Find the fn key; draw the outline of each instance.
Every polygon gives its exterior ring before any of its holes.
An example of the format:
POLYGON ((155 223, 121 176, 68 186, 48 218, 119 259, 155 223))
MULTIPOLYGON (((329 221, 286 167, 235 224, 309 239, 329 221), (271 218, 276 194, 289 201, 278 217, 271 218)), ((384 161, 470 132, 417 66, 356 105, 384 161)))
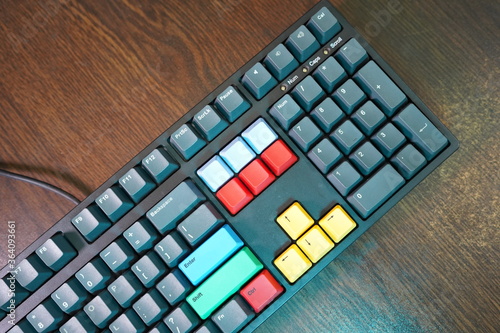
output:
POLYGON ((244 300, 240 295, 237 295, 212 316, 212 319, 220 329, 224 333, 230 333, 239 331, 242 328, 251 320, 252 320, 255 314, 250 307, 244 300))

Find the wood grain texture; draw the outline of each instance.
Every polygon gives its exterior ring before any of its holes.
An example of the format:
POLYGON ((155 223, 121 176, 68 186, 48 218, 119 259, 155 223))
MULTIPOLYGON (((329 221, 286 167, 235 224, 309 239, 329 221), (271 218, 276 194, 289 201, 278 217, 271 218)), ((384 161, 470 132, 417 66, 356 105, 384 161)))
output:
MULTIPOLYGON (((394 0, 352 1, 332 1, 346 17, 459 139, 462 147, 346 251, 259 328, 258 332, 495 332, 500 328, 499 227, 499 113, 500 97, 499 3, 491 0, 402 2, 399 14, 383 15, 394 0)), ((123 0, 111 1, 85 0, 3 0, 0 6, 0 168, 35 177, 61 187, 83 199, 193 106, 303 14, 316 1, 266 0, 164 0, 123 0)), ((73 207, 71 203, 33 186, 0 178, 0 254, 6 244, 6 220, 16 220, 19 252, 73 207)), ((2 255, 0 265, 4 265, 7 259, 2 255)))

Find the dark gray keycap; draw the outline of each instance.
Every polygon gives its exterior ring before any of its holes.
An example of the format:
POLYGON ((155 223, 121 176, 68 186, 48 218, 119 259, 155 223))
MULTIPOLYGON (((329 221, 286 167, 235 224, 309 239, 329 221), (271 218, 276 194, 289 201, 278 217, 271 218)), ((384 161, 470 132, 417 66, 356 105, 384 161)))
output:
POLYGON ((123 236, 137 253, 140 253, 147 250, 152 248, 154 243, 158 238, 158 233, 147 220, 142 219, 132 224, 128 229, 123 232, 123 236))
POLYGON ((356 84, 353 80, 349 79, 336 90, 333 95, 333 98, 341 107, 347 114, 351 114, 359 105, 365 101, 366 97, 364 93, 356 84))
POLYGON ((146 325, 150 326, 155 323, 159 321, 168 310, 169 309, 169 305, 156 289, 152 289, 136 301, 133 305, 134 310, 146 325))
POLYGON ((325 174, 341 159, 342 155, 338 150, 329 140, 325 138, 321 141, 310 151, 309 150, 308 156, 311 160, 318 168, 321 172, 325 174))
POLYGON ((189 247, 179 233, 173 231, 164 237, 161 241, 156 244, 154 249, 160 257, 168 266, 172 268, 176 266, 179 262, 185 258, 190 251, 189 247))
POLYGON ((137 298, 141 294, 143 290, 143 286, 140 282, 131 271, 127 271, 121 275, 106 288, 116 301, 124 308, 129 307, 137 298))
POLYGON ((55 271, 59 270, 66 265, 69 261, 75 257, 77 253, 73 246, 68 242, 62 233, 58 233, 53 236, 45 242, 37 249, 36 253, 48 267, 55 271))
POLYGON ((270 52, 268 54, 264 60, 264 64, 269 70, 276 78, 277 80, 281 81, 295 69, 300 65, 290 52, 283 44, 279 44, 270 52))
POLYGON ((330 137, 341 151, 345 154, 349 154, 356 145, 361 142, 364 136, 350 120, 345 121, 345 122, 335 129, 335 131, 331 133, 330 137))
POLYGON ((112 222, 115 222, 128 212, 134 205, 134 204, 129 198, 123 191, 122 189, 116 186, 112 186, 114 187, 109 188, 101 195, 94 201, 108 217, 112 222))
POLYGON ((91 293, 95 293, 105 288, 107 284, 111 277, 111 272, 107 265, 99 258, 95 258, 90 262, 80 269, 75 275, 75 276, 84 288, 91 293))
POLYGON ((336 168, 330 173, 327 176, 328 179, 333 186, 338 190, 341 195, 346 196, 362 179, 358 172, 348 163, 350 162, 345 161, 336 168))
POLYGON ((195 327, 200 323, 200 319, 188 303, 183 303, 175 309, 170 313, 163 319, 164 323, 168 326, 171 331, 174 332, 183 333, 192 332, 195 327))
POLYGON ((386 118, 382 111, 371 101, 368 101, 362 106, 353 114, 352 118, 355 123, 366 135, 370 135, 374 132, 376 128, 384 122, 386 118))
POLYGON ((215 324, 211 321, 206 321, 203 325, 196 330, 195 333, 220 333, 220 331, 215 324))
POLYGON ((163 261, 159 258, 157 254, 153 252, 148 252, 145 256, 141 257, 138 261, 133 264, 132 268, 132 272, 137 276, 144 286, 148 288, 153 286, 161 277, 167 273, 167 269, 163 261))
POLYGON ((71 279, 67 282, 62 285, 55 291, 50 296, 63 312, 69 314, 73 313, 81 308, 84 303, 87 299, 89 295, 79 282, 75 279, 71 279))
POLYGON ((49 332, 57 328, 58 324, 62 321, 63 317, 63 313, 55 303, 52 299, 47 299, 40 304, 27 315, 26 317, 33 327, 40 333, 49 332))
POLYGON ((433 158, 443 149, 447 146, 448 142, 446 138, 427 118, 414 104, 410 104, 394 118, 394 122, 401 130, 423 153, 427 160, 431 160, 433 158))
POLYGON ((155 184, 141 167, 136 167, 131 169, 123 176, 119 180, 119 184, 132 199, 136 203, 140 201, 155 188, 155 184))
POLYGON ((322 133, 321 132, 316 125, 312 122, 310 118, 306 117, 297 123, 289 132, 290 136, 304 152, 309 150, 321 137, 322 133))
POLYGON ((82 212, 72 219, 72 223, 85 238, 90 242, 91 242, 98 238, 106 230, 112 225, 109 220, 103 212, 96 205, 92 205, 82 210, 82 212))
POLYGON ((403 134, 390 122, 389 124, 385 125, 382 129, 377 132, 378 133, 371 138, 374 143, 382 152, 386 157, 390 157, 406 140, 403 134))
POLYGON ((134 252, 132 248, 123 238, 120 238, 113 242, 100 253, 101 258, 108 266, 112 271, 116 273, 124 270, 130 267, 130 263, 134 260, 134 252))
POLYGON ((408 144, 391 159, 391 161, 398 171, 402 174, 405 179, 409 179, 415 175, 427 162, 424 156, 412 145, 408 144))
POLYGON ((302 108, 308 112, 312 109, 315 104, 325 96, 325 93, 317 82, 310 76, 308 76, 303 80, 293 89, 291 93, 294 98, 299 104, 302 108))
POLYGON ((256 63, 253 67, 248 70, 243 77, 242 80, 243 85, 248 89, 257 100, 259 100, 265 96, 270 90, 276 86, 278 82, 276 80, 264 67, 261 63, 256 63))
POLYGON ((185 299, 187 295, 193 288, 189 281, 181 271, 177 269, 175 269, 162 279, 156 286, 157 289, 168 302, 172 305, 174 305, 185 299))
POLYGON ((363 218, 367 218, 371 214, 397 191, 405 182, 403 178, 392 166, 388 164, 383 167, 378 171, 367 181, 347 198, 351 204, 363 218))
POLYGON ((110 331, 116 333, 128 332, 132 333, 137 332, 144 332, 146 328, 144 324, 137 314, 133 310, 129 309, 116 318, 109 326, 110 331))
POLYGON ((233 122, 252 106, 250 104, 246 99, 244 99, 235 87, 229 85, 222 93, 218 95, 215 101, 215 104, 219 110, 223 113, 230 122, 233 122))
POLYGON ((191 158, 202 148, 206 145, 206 142, 199 137, 188 125, 184 124, 178 129, 170 136, 170 142, 172 145, 181 155, 185 160, 189 160, 191 158))
POLYGON ((173 158, 169 155, 165 149, 160 147, 154 150, 147 156, 142 160, 142 167, 145 168, 157 183, 160 183, 167 179, 174 171, 178 169, 178 165, 174 162, 173 158))
POLYGON ((220 213, 216 210, 212 204, 208 203, 205 203, 201 205, 180 223, 176 228, 192 247, 196 246, 208 236, 211 232, 215 230, 223 224, 224 220, 220 213))
POLYGON ((366 142, 355 150, 350 156, 350 160, 355 164, 362 174, 366 176, 375 170, 384 160, 383 156, 370 142, 366 142))
POLYGON ((187 180, 181 183, 150 210, 146 214, 147 217, 161 234, 173 229, 178 221, 186 215, 201 201, 205 200, 205 197, 194 183, 190 180, 187 180))
POLYGON ((93 299, 86 305, 84 307, 84 311, 92 321, 97 327, 102 329, 108 326, 111 321, 117 316, 120 311, 120 307, 106 289, 93 299))
MULTIPOLYGON (((193 117, 193 123, 200 133, 202 133, 205 138, 210 141, 212 140, 226 128, 227 128, 228 124, 225 120, 223 120, 211 106, 207 105, 193 117)), ((234 112, 238 110, 238 108, 230 110, 234 112)), ((229 94, 227 98, 229 98, 230 92, 229 94)))
POLYGON ((60 333, 97 333, 97 328, 88 317, 85 312, 81 311, 76 314, 76 315, 72 317, 61 326, 59 330, 60 333))
POLYGON ((163 322, 159 322, 153 329, 148 332, 149 333, 171 333, 171 332, 163 322))
POLYGON ((298 60, 301 64, 303 62, 317 51, 320 47, 320 45, 312 33, 302 24, 297 30, 292 33, 286 41, 285 44, 287 47, 298 60))
POLYGON ((335 102, 328 97, 322 102, 311 112, 311 116, 320 127, 326 132, 330 132, 335 125, 341 120, 345 117, 345 115, 335 102))
POLYGON ((347 77, 347 75, 343 67, 332 57, 330 57, 322 63, 315 71, 313 74, 313 76, 320 85, 329 93, 331 93, 335 87, 347 77))
POLYGON ((4 279, 0 279, 0 309, 6 312, 10 312, 11 309, 14 309, 29 296, 29 292, 18 284, 14 275, 8 274, 4 279), (14 293, 10 292, 15 289, 14 293))
POLYGON ((354 75, 354 78, 362 88, 382 109, 387 116, 392 116, 396 110, 406 102, 407 97, 392 80, 380 68, 374 61, 370 61, 354 75))
POLYGON ((329 40, 336 34, 341 30, 341 26, 337 19, 333 15, 326 7, 323 7, 311 18, 307 24, 307 26, 310 30, 315 36, 321 44, 325 44, 329 40))
POLYGON ((296 120, 300 118, 304 113, 304 112, 294 99, 292 99, 290 95, 286 94, 279 100, 272 107, 269 112, 273 117, 280 125, 283 129, 288 130, 296 120))
POLYGON ((349 74, 353 74, 359 66, 367 60, 368 56, 366 50, 361 46, 357 40, 353 38, 343 45, 334 57, 339 61, 349 74))
POLYGON ((239 330, 244 327, 247 323, 255 317, 255 314, 248 304, 247 304, 239 294, 234 297, 211 316, 212 320, 224 333, 230 333, 235 332, 239 330))
POLYGON ((33 291, 37 289, 46 281, 52 276, 52 272, 41 260, 37 255, 33 254, 28 257, 20 262, 13 271, 12 273, 16 278, 17 282, 24 288, 30 291, 33 291))

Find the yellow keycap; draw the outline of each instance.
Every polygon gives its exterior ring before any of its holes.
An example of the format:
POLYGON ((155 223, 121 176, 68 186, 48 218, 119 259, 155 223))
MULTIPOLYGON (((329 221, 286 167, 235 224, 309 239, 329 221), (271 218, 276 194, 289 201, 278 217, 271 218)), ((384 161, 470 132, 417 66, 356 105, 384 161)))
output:
POLYGON ((309 269, 313 265, 309 260, 299 248, 297 245, 293 244, 274 261, 274 263, 276 266, 288 280, 292 284, 309 269))
POLYGON ((313 225, 314 221, 310 216, 298 202, 295 202, 280 215, 276 220, 280 226, 284 229, 293 240, 295 240, 303 234, 309 227, 313 225))
POLYGON ((356 227, 356 223, 352 219, 344 210, 341 206, 337 205, 319 221, 320 226, 324 229, 329 236, 337 243, 339 242, 356 227))
POLYGON ((300 248, 314 264, 317 262, 327 253, 334 247, 334 244, 323 231, 320 227, 316 225, 306 232, 297 242, 297 244, 300 248))

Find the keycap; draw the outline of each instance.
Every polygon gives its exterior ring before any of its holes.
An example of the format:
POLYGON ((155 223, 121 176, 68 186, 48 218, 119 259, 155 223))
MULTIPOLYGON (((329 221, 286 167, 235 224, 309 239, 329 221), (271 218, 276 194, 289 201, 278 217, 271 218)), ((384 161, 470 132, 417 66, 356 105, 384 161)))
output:
POLYGON ((343 45, 334 57, 339 61, 349 74, 353 74, 359 66, 367 60, 368 56, 365 49, 361 46, 357 40, 353 38, 343 45))
POLYGON ((368 101, 362 106, 353 114, 352 118, 356 125, 367 135, 371 135, 376 128, 384 122, 386 118, 382 111, 376 107, 372 101, 368 101))
POLYGON ((311 160, 321 172, 325 174, 342 158, 342 154, 338 150, 327 138, 325 138, 322 140, 308 152, 308 156, 311 160))
POLYGON ((111 321, 117 316, 120 310, 120 307, 111 296, 106 289, 93 299, 86 305, 84 307, 85 312, 95 325, 99 328, 103 329, 108 326, 111 321))
POLYGON ((185 276, 179 269, 175 269, 162 279, 156 286, 156 288, 160 293, 169 303, 169 304, 174 305, 184 300, 187 295, 193 288, 189 281, 185 276))
POLYGON ((131 271, 126 271, 110 284, 107 288, 108 291, 119 304, 124 308, 129 307, 137 298, 141 294, 143 290, 143 286, 141 283, 131 271))
POLYGON ((341 195, 345 196, 363 179, 359 174, 349 162, 345 161, 332 171, 332 172, 327 175, 327 178, 330 182, 337 190, 341 195))
POLYGON ((49 239, 42 244, 36 251, 37 254, 48 267, 55 271, 59 270, 62 268, 77 255, 77 253, 73 246, 70 244, 62 233, 57 233, 49 239))
POLYGON ((255 314, 249 306, 243 299, 240 295, 236 295, 227 303, 220 309, 212 315, 212 321, 220 328, 223 333, 230 333, 239 331, 241 329, 249 322, 255 317, 255 314))
POLYGON ((169 308, 169 305, 156 289, 152 289, 138 299, 133 305, 133 309, 146 325, 150 326, 161 319, 167 312, 169 308))
POLYGON ((196 246, 203 240, 213 231, 220 227, 224 221, 224 219, 211 203, 208 202, 201 205, 187 217, 177 226, 177 230, 191 246, 196 246))
POLYGON ((249 203, 253 198, 253 196, 250 192, 242 183, 238 178, 233 178, 216 193, 217 198, 221 201, 228 211, 233 215, 235 215, 249 203))
POLYGON ((239 172, 242 168, 255 158, 256 154, 255 153, 242 138, 238 136, 221 150, 219 154, 223 159, 226 164, 235 172, 239 172))
POLYGON ((277 217, 276 221, 285 231, 294 241, 301 236, 309 227, 313 225, 314 221, 312 218, 302 206, 300 203, 296 202, 290 206, 282 213, 277 217))
POLYGON ((372 137, 372 141, 382 152, 386 157, 390 157, 397 149, 403 145, 406 140, 404 136, 392 123, 388 123, 372 137))
POLYGON ((132 265, 132 271, 145 287, 148 288, 152 287, 162 276, 166 274, 167 270, 165 265, 155 252, 149 252, 132 265))
POLYGON ((116 318, 109 326, 110 331, 116 333, 129 332, 133 333, 134 332, 143 332, 146 328, 142 321, 134 311, 129 309, 116 318))
POLYGON ((286 41, 285 45, 298 60, 301 63, 308 59, 312 55, 320 48, 320 45, 312 33, 302 24, 297 30, 292 33, 286 41))
POLYGON ((341 206, 337 205, 324 216, 320 219, 319 224, 334 241, 338 243, 348 235, 357 225, 353 220, 341 206))
POLYGON ((294 99, 290 95, 286 94, 281 99, 277 101, 269 111, 273 117, 280 125, 283 129, 288 130, 295 121, 305 114, 304 112, 294 99))
POLYGON ((271 274, 268 270, 265 269, 249 282, 246 286, 241 289, 240 294, 248 303, 256 313, 260 312, 283 292, 284 288, 279 283, 271 274))
POLYGON ((325 96, 325 93, 317 82, 313 78, 312 76, 308 76, 303 80, 292 90, 291 94, 293 97, 304 110, 308 112, 312 109, 315 104, 325 96))
POLYGON ((298 122, 288 133, 294 141, 304 152, 307 151, 321 138, 322 134, 316 125, 312 122, 310 118, 306 117, 298 122))
POLYGON ((407 101, 407 97, 393 81, 389 78, 385 72, 381 70, 379 66, 372 60, 365 65, 354 75, 354 79, 362 88, 382 109, 387 116, 392 116, 397 109, 407 101))
POLYGON ((81 311, 64 323, 59 329, 59 333, 97 333, 97 328, 89 318, 85 312, 81 311))
POLYGON ((319 226, 315 225, 310 229, 301 237, 297 240, 297 244, 299 247, 306 255, 312 263, 316 263, 334 247, 334 244, 323 231, 319 226))
MULTIPOLYGON (((203 134, 206 140, 211 141, 226 128, 228 127, 228 123, 220 117, 217 113, 211 106, 207 105, 193 117, 193 123, 198 131, 203 134)), ((231 108, 230 111, 234 112, 235 110, 231 108)))
POLYGON ((220 333, 220 331, 214 323, 213 321, 207 321, 194 332, 196 333, 220 333))
POLYGON ((334 57, 328 57, 313 73, 313 77, 321 86, 326 92, 331 93, 335 87, 347 77, 347 74, 342 66, 338 62, 334 57))
POLYGON ((349 157, 351 161, 358 169, 365 176, 369 174, 377 168, 384 160, 383 156, 370 142, 366 142, 355 150, 349 157))
POLYGON ((262 118, 260 118, 242 132, 241 135, 252 149, 258 154, 259 154, 278 138, 276 134, 262 118))
POLYGON ((299 248, 296 244, 292 244, 289 248, 282 253, 278 258, 273 261, 275 265, 290 283, 296 282, 302 275, 312 267, 312 263, 310 261, 299 248))
POLYGON ((230 257, 244 245, 241 240, 228 225, 225 225, 202 244, 191 254, 180 263, 178 267, 190 281, 193 285, 197 285, 211 273, 219 267, 224 261, 230 257))
POLYGON ((262 99, 270 90, 276 86, 278 82, 276 80, 264 67, 261 63, 257 63, 249 69, 244 75, 242 79, 243 85, 251 92, 254 97, 258 100, 262 99))
POLYGON ((443 149, 447 146, 448 140, 444 136, 427 118, 414 104, 410 104, 394 118, 394 122, 409 139, 412 142, 420 149, 427 160, 431 160, 433 158, 443 149))
POLYGON ((200 202, 206 199, 195 184, 191 180, 187 180, 181 183, 168 194, 162 200, 146 213, 147 217, 155 227, 162 234, 174 228, 179 220, 189 213, 189 211, 193 208, 200 202))
POLYGON ((178 129, 170 136, 170 142, 180 155, 186 160, 190 159, 200 150, 206 145, 206 142, 199 137, 186 123, 178 129))
POLYGON ((338 21, 326 7, 322 7, 315 15, 314 14, 307 24, 307 26, 310 30, 315 36, 321 44, 325 44, 329 40, 335 36, 341 29, 341 25, 338 21))
POLYGON ((133 224, 127 229, 123 232, 123 236, 136 252, 140 253, 152 248, 154 243, 158 238, 158 234, 148 221, 144 219, 141 219, 133 224))
POLYGON ((350 114, 362 103, 366 100, 366 96, 364 92, 359 88, 353 80, 349 79, 338 88, 333 94, 333 98, 340 106, 345 113, 350 114))
POLYGON ((259 194, 271 184, 276 178, 272 172, 267 168, 261 160, 257 159, 253 161, 240 172, 239 177, 250 191, 255 195, 259 194))
POLYGON ((141 165, 152 177, 157 184, 161 183, 168 178, 172 173, 178 169, 178 165, 174 161, 172 157, 168 154, 164 148, 160 147, 161 148, 154 149, 149 155, 142 159, 141 165))
POLYGON ((132 248, 123 238, 120 238, 113 242, 100 253, 101 258, 114 273, 120 272, 130 267, 130 263, 134 260, 134 252, 132 248))
POLYGON ((412 145, 408 144, 391 159, 392 164, 393 164, 399 173, 401 173, 405 179, 409 179, 413 177, 427 162, 424 156, 412 145))
POLYGON ((200 168, 197 171, 198 176, 202 179, 212 192, 215 192, 234 175, 231 169, 225 163, 219 155, 215 155, 200 168))
POLYGON ((386 165, 378 171, 367 181, 347 198, 349 202, 358 212, 363 218, 367 218, 370 215, 390 197, 404 184, 404 179, 391 165, 386 165))
POLYGON ((128 198, 121 188, 114 186, 107 189, 104 193, 95 199, 95 203, 99 206, 112 222, 115 222, 128 212, 134 205, 132 201, 128 198))
POLYGON ((16 267, 12 272, 15 277, 17 281, 21 286, 29 291, 34 291, 37 289, 52 276, 52 272, 42 261, 37 255, 33 254, 22 260, 16 267))
POLYGON ((62 285, 55 291, 50 296, 63 312, 70 314, 76 311, 81 309, 85 301, 87 300, 88 294, 79 282, 75 279, 71 279, 62 285))
POLYGON ((215 101, 215 104, 219 110, 223 113, 230 122, 234 122, 238 118, 246 111, 251 107, 250 103, 245 99, 241 95, 234 86, 228 86, 222 93, 218 95, 215 101))
POLYGON ((185 258, 190 251, 189 247, 179 233, 173 231, 167 235, 159 242, 155 245, 154 250, 167 265, 172 268, 176 266, 181 260, 185 258))
POLYGON ((105 288, 107 284, 111 277, 111 272, 107 265, 100 258, 96 258, 89 262, 78 271, 75 276, 84 288, 89 292, 93 294, 105 288))
POLYGON ((250 279, 259 271, 264 267, 251 251, 246 246, 228 261, 218 270, 213 274, 187 297, 187 301, 196 312, 202 319, 208 318, 213 311, 226 300, 237 291, 250 279))
POLYGON ((270 52, 269 52, 264 60, 265 65, 274 76, 277 80, 281 81, 295 69, 299 66, 298 62, 283 44, 279 44, 270 52))
POLYGON ((87 240, 87 241, 92 242, 100 236, 107 229, 112 225, 109 220, 101 210, 95 205, 92 205, 82 210, 76 217, 71 220, 72 223, 78 230, 87 240))
POLYGON ((315 108, 313 110, 311 113, 312 118, 321 129, 327 133, 331 131, 333 127, 341 121, 345 116, 345 115, 337 104, 335 103, 328 97, 315 108))
POLYGON ((155 188, 155 184, 149 177, 143 169, 138 167, 136 167, 131 169, 123 176, 119 180, 119 184, 132 199, 136 203, 140 202, 141 200, 155 188))
POLYGON ((200 322, 200 320, 196 314, 192 309, 187 303, 183 303, 176 308, 165 317, 163 321, 169 328, 173 332, 191 332, 200 322))
POLYGON ((280 139, 278 139, 261 154, 261 158, 276 176, 280 176, 294 164, 298 159, 297 157, 285 143, 280 139))
POLYGON ((361 142, 364 136, 350 120, 345 121, 345 122, 335 129, 335 131, 330 134, 330 137, 339 149, 345 154, 349 154, 357 144, 361 142))
POLYGON ((163 322, 159 322, 159 323, 155 325, 153 329, 148 332, 149 333, 170 333, 170 331, 167 327, 163 322))
POLYGON ((0 309, 6 312, 10 312, 11 309, 14 309, 21 303, 29 296, 29 292, 18 284, 14 275, 9 274, 4 278, 0 280, 0 309), (14 290, 14 292, 11 291, 14 290))
POLYGON ((55 303, 52 299, 47 299, 41 304, 36 307, 29 313, 26 317, 31 324, 36 330, 36 331, 41 333, 46 332, 50 332, 57 328, 58 324, 62 321, 63 317, 63 313, 55 303))

